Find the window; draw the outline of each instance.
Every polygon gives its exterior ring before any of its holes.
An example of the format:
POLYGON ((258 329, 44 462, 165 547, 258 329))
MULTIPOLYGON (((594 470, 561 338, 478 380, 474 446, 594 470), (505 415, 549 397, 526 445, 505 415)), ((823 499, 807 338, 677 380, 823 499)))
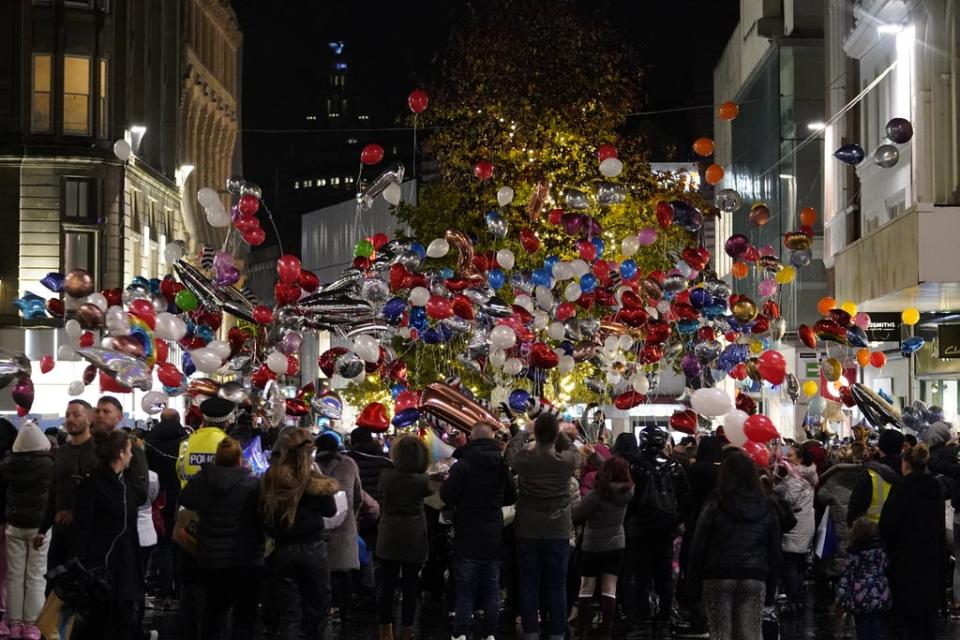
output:
POLYGON ((71 222, 86 223, 96 222, 96 181, 92 179, 72 178, 63 178, 63 187, 62 210, 64 220, 71 222))
POLYGON ((64 59, 63 114, 63 130, 65 134, 89 135, 90 131, 89 115, 90 107, 90 59, 86 57, 67 55, 64 59))
POLYGON ((333 177, 335 178, 331 178, 330 183, 334 186, 338 186, 340 183, 340 178, 338 177, 333 177))
POLYGON ((96 285, 98 269, 96 248, 97 244, 97 235, 95 230, 83 230, 75 228, 69 228, 64 231, 63 242, 63 267, 64 271, 81 268, 93 274, 96 285))
POLYGON ((109 138, 108 99, 108 64, 106 59, 100 59, 99 64, 99 80, 98 103, 98 136, 101 138, 109 138))
POLYGON ((313 181, 311 180, 305 180, 303 183, 304 188, 308 188, 313 186, 313 181))
POLYGON ((300 183, 299 181, 295 181, 294 184, 294 189, 299 189, 300 187, 300 183))
POLYGON ((320 187, 325 187, 327 184, 327 180, 324 178, 322 178, 317 180, 317 185, 320 187))
POLYGON ((51 131, 51 116, 52 58, 51 54, 33 54, 33 77, 31 123, 31 131, 39 133, 51 131))

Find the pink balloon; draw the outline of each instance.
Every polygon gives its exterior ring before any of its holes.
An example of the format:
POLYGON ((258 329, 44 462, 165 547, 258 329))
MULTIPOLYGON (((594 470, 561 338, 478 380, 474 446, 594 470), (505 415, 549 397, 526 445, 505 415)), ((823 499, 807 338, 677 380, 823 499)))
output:
POLYGON ((656 229, 652 228, 644 228, 639 232, 638 237, 639 243, 643 246, 647 246, 652 245, 656 241, 657 237, 657 233, 656 229))
POLYGON ((855 325, 865 330, 867 330, 871 322, 871 319, 868 313, 863 312, 859 312, 854 315, 853 321, 855 325))
POLYGON ((768 256, 776 256, 776 251, 772 245, 769 244, 764 246, 759 249, 759 254, 761 257, 768 256))
POLYGON ((770 297, 776 294, 778 287, 776 281, 769 279, 764 279, 758 285, 758 291, 761 297, 770 297))

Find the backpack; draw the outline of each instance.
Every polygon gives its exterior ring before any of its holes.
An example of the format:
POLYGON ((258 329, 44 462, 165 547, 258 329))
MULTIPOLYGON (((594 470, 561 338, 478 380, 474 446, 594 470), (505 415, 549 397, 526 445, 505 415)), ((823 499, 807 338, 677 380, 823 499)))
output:
POLYGON ((631 515, 642 526, 654 528, 673 528, 680 522, 679 506, 674 479, 673 465, 669 462, 658 464, 641 458, 634 466, 636 492, 630 508, 631 515))
POLYGON ((876 548, 849 554, 845 568, 837 587, 836 596, 836 604, 854 614, 875 613, 890 610, 892 596, 887 576, 888 558, 882 549, 876 548))

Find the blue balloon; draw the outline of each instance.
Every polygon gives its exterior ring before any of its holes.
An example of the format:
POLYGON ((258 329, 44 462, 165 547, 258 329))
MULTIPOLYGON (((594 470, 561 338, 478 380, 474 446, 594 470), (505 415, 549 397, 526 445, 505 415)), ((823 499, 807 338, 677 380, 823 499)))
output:
POLYGON ((50 272, 39 281, 50 291, 57 293, 62 292, 64 280, 64 274, 56 272, 50 272))
POLYGON ((627 259, 622 262, 620 266, 620 273, 623 279, 631 279, 636 275, 637 271, 637 266, 636 262, 632 259, 627 259))
POLYGON ((498 268, 494 268, 489 271, 488 276, 488 282, 490 287, 495 290, 499 289, 504 286, 506 278, 504 271, 498 268))
POLYGON ((146 277, 137 275, 133 277, 131 281, 131 286, 141 286, 145 287, 149 289, 149 281, 146 277))
POLYGON ((582 276, 579 283, 581 288, 582 292, 587 293, 591 292, 596 288, 597 284, 597 280, 596 276, 592 273, 587 273, 582 276))
POLYGON ((427 328, 421 332, 420 339, 426 344, 439 344, 444 342, 443 337, 438 329, 431 328, 427 328))
POLYGON ((567 340, 564 340, 559 344, 559 348, 563 350, 564 355, 573 355, 575 350, 573 343, 567 340))
POLYGON ((485 218, 487 223, 490 223, 498 219, 500 216, 499 212, 495 210, 487 211, 485 218))
POLYGON ((842 146, 833 153, 834 157, 843 162, 849 165, 856 165, 863 161, 865 153, 862 147, 856 143, 850 143, 842 146))
POLYGON ((550 255, 545 258, 544 263, 544 267, 547 271, 547 272, 552 274, 555 265, 560 261, 558 257, 554 255, 550 255))
POLYGON ((679 320, 676 325, 678 332, 682 334, 687 335, 694 333, 698 330, 700 324, 698 320, 679 320))
POLYGON ((181 370, 185 376, 190 376, 196 372, 196 368, 190 356, 189 352, 185 351, 182 353, 181 364, 181 370))
POLYGON ((422 259, 426 257, 426 249, 421 243, 417 242, 413 242, 410 246, 410 250, 418 255, 422 259))
POLYGON ((922 348, 925 343, 925 338, 918 336, 914 336, 901 342, 901 353, 904 357, 908 357, 921 348, 922 348))
POLYGON ((515 389, 509 394, 508 403, 509 408, 516 412, 525 412, 528 408, 528 404, 530 397, 529 393, 525 390, 519 389, 515 389))
POLYGON ((28 291, 22 297, 15 300, 13 304, 18 308, 23 318, 28 319, 41 319, 47 317, 46 308, 46 300, 38 295, 28 291))
POLYGON ((419 420, 421 414, 417 408, 408 408, 399 412, 392 418, 392 425, 398 428, 403 428, 411 426, 419 420))
POLYGON ((450 279, 454 277, 455 273, 453 269, 449 267, 444 267, 439 270, 440 276, 444 279, 450 279))
POLYGON ((409 319, 409 325, 419 331, 422 331, 430 325, 427 317, 425 307, 414 307, 410 310, 409 319))
POLYGON ((400 320, 404 311, 405 311, 407 304, 405 300, 394 297, 385 304, 383 311, 383 315, 388 322, 395 322, 400 320))
POLYGON ((846 333, 847 341, 853 346, 863 348, 869 347, 869 339, 864 329, 855 325, 851 325, 847 328, 846 333))
POLYGON ((213 330, 209 327, 205 325, 200 325, 196 327, 195 336, 208 343, 214 339, 215 335, 213 330))
POLYGON ((598 236, 593 236, 590 240, 593 245, 595 249, 597 259, 600 258, 604 252, 605 248, 605 244, 603 240, 598 236))
POLYGON ((151 278, 149 281, 149 288, 152 295, 156 295, 160 293, 160 284, 161 282, 159 278, 151 278))
POLYGON ((531 281, 536 285, 547 286, 547 287, 551 286, 552 278, 550 271, 546 268, 541 268, 533 271, 531 278, 531 281))
POLYGON ((702 287, 698 287, 691 290, 689 297, 691 306, 698 310, 712 304, 713 296, 710 294, 702 287))
POLYGON ((407 390, 406 385, 397 383, 399 384, 394 384, 391 388, 391 397, 395 400, 400 393, 407 390))

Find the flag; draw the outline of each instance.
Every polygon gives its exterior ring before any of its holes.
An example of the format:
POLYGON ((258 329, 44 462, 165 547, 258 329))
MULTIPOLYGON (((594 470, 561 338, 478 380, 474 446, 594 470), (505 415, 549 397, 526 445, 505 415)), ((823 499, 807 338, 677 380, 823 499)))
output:
POLYGON ((818 558, 823 559, 830 558, 836 553, 839 544, 830 508, 828 507, 824 512, 818 525, 815 552, 818 558))

